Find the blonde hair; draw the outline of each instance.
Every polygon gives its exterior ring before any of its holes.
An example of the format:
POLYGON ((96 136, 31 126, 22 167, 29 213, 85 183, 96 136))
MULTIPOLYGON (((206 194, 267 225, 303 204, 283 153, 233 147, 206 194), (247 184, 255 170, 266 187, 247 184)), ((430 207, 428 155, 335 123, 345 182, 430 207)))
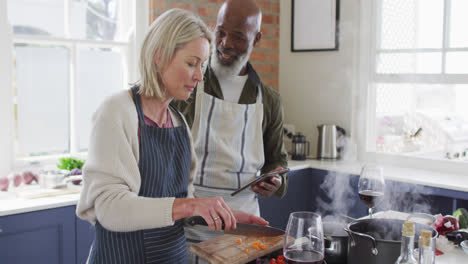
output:
POLYGON ((142 45, 140 53, 139 69, 141 78, 138 84, 139 89, 139 93, 149 97, 154 97, 161 99, 165 99, 165 91, 162 87, 160 71, 163 67, 169 64, 177 50, 184 47, 187 43, 200 37, 204 37, 209 41, 210 45, 213 39, 211 32, 203 21, 191 12, 181 9, 174 8, 167 11, 160 15, 151 25, 142 45), (161 61, 158 66, 154 60, 156 52, 161 61))

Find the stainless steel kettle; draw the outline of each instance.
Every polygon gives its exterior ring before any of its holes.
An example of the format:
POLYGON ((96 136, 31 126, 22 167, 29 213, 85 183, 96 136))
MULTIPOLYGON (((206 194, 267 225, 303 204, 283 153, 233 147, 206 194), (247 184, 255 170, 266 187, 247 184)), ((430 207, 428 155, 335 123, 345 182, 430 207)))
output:
POLYGON ((318 159, 339 159, 342 148, 337 145, 338 139, 346 135, 346 131, 342 128, 336 125, 330 124, 323 124, 318 126, 317 127, 319 132, 317 150, 317 155, 318 159))

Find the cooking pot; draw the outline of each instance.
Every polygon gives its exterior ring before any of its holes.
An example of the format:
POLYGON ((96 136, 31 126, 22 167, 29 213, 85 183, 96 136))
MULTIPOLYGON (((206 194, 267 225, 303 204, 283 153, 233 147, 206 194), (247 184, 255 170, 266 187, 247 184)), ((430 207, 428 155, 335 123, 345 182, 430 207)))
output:
MULTIPOLYGON (((349 234, 347 264, 393 264, 400 255, 401 241, 402 233, 401 235, 403 220, 389 219, 366 219, 349 223, 345 230, 349 234)), ((433 238, 437 236, 437 232, 432 226, 416 223, 415 224, 415 242, 417 237, 419 237, 420 231, 424 229, 432 231, 432 236, 433 238)))
POLYGON ((344 230, 346 223, 334 222, 330 222, 324 221, 323 226, 325 245, 325 259, 327 264, 341 264, 346 263, 347 258, 347 254, 348 234, 344 230))

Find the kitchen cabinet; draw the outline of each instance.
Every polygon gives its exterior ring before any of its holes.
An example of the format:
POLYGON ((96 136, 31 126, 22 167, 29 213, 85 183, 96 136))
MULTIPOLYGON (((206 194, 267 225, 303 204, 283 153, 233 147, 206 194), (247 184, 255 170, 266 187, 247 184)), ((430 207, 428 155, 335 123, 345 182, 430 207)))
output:
MULTIPOLYGON (((367 207, 360 201, 357 193, 359 176, 339 173, 318 169, 308 168, 289 172, 289 182, 287 194, 281 199, 276 197, 264 198, 259 197, 260 211, 262 217, 269 221, 270 225, 285 230, 290 212, 297 211, 311 211, 320 213, 322 216, 343 214, 355 218, 367 215, 367 207)), ((392 210, 410 213, 424 211, 433 214, 450 214, 458 207, 468 208, 468 193, 440 188, 419 185, 386 180, 386 190, 384 200, 376 209, 376 211, 387 210, 392 210)))
POLYGON ((28 264, 33 263, 37 264, 72 263, 80 264, 85 263, 89 250, 91 244, 94 238, 94 227, 87 222, 81 220, 76 217, 75 212, 76 206, 68 206, 58 208, 43 210, 0 217, 0 259, 2 263, 28 264))
POLYGON ((0 217, 0 259, 2 263, 28 264, 33 263, 39 264, 70 263, 75 263, 75 220, 74 207, 64 207, 60 208, 0 217))
POLYGON ((86 221, 76 218, 76 257, 77 259, 76 264, 80 264, 85 263, 88 257, 92 242, 94 241, 95 230, 93 225, 86 221))
POLYGON ((314 202, 320 191, 320 184, 324 181, 325 175, 319 171, 313 175, 310 169, 303 170, 290 171, 288 174, 288 189, 286 195, 280 199, 276 197, 265 198, 259 197, 260 212, 261 216, 267 220, 271 226, 283 229, 285 229, 288 219, 290 213, 296 211, 316 211, 317 209, 314 202))

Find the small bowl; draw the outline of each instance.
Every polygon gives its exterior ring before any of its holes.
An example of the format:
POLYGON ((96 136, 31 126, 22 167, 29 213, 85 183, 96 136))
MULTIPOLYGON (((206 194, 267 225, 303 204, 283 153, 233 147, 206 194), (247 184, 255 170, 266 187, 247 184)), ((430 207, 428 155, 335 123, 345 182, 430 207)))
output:
POLYGON ((460 245, 466 254, 468 254, 468 240, 465 240, 461 242, 460 245))

